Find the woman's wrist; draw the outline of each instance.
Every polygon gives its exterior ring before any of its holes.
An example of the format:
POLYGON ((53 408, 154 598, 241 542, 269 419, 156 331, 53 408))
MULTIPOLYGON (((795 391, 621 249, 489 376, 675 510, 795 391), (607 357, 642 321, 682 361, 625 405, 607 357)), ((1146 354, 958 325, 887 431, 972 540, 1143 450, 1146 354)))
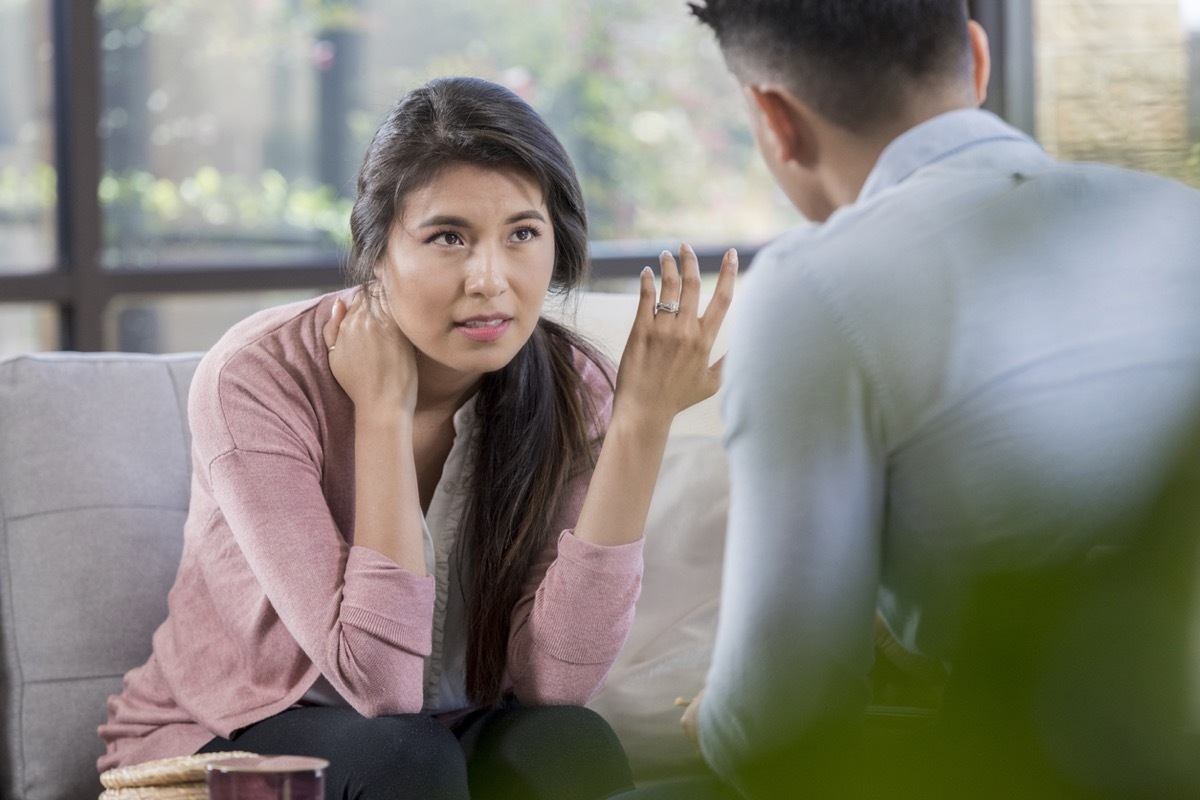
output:
POLYGON ((614 404, 613 412, 608 429, 610 435, 614 430, 627 432, 648 442, 660 439, 664 441, 669 433, 675 414, 646 405, 633 403, 621 403, 618 397, 614 404))
POLYGON ((382 436, 392 433, 398 434, 411 433, 413 426, 412 414, 403 406, 388 404, 376 404, 370 405, 364 404, 355 406, 355 425, 356 433, 368 433, 382 436))

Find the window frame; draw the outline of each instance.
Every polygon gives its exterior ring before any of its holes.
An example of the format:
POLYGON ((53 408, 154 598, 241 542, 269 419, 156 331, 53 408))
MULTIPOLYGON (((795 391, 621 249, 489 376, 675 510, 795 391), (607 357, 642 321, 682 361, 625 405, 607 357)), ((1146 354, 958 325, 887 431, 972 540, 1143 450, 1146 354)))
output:
MULTIPOLYGON (((107 268, 102 264, 102 214, 98 192, 103 165, 102 143, 97 133, 101 110, 99 20, 93 3, 76 0, 51 0, 51 18, 53 49, 54 151, 57 175, 56 263, 51 271, 0 276, 0 297, 6 302, 44 302, 58 307, 60 323, 59 350, 96 351, 104 350, 105 309, 116 296, 128 294, 153 295, 197 293, 228 293, 345 285, 342 259, 335 255, 240 266, 226 259, 149 269, 107 268)), ((972 13, 989 31, 993 60, 992 84, 986 107, 1030 132, 1033 127, 1033 77, 1031 0, 973 0, 972 13)), ((593 242, 592 279, 635 278, 643 265, 656 261, 657 252, 628 252, 628 246, 593 242)), ((718 263, 720 250, 700 250, 703 263, 718 263)), ((757 248, 738 246, 744 265, 749 263, 757 248)))

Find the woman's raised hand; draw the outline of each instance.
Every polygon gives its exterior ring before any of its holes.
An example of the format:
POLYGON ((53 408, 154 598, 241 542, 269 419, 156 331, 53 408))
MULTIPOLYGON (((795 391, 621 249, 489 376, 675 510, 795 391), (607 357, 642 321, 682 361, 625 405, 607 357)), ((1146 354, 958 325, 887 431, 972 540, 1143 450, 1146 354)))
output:
POLYGON ((652 270, 648 267, 642 272, 639 303, 636 317, 619 366, 613 416, 634 414, 649 422, 669 424, 678 412, 713 395, 719 389, 722 360, 710 365, 713 345, 732 300, 738 262, 736 250, 731 249, 725 253, 713 295, 702 316, 699 309, 701 282, 697 256, 689 245, 683 244, 679 251, 680 267, 666 250, 660 255, 661 293, 657 297, 652 270))
POLYGON ((415 408, 417 395, 417 374, 415 350, 396 324, 380 288, 378 293, 369 298, 363 290, 356 290, 347 305, 341 297, 335 300, 332 315, 323 328, 323 337, 329 352, 330 368, 335 378, 354 403, 359 415, 376 411, 382 414, 403 410, 411 416, 415 408))
POLYGON ((696 254, 687 244, 680 248, 681 270, 668 252, 661 254, 662 294, 657 297, 651 268, 643 270, 638 310, 618 371, 613 414, 574 533, 577 538, 602 545, 619 545, 636 541, 642 534, 672 421, 678 412, 714 394, 720 386, 721 361, 710 365, 713 344, 732 300, 738 263, 736 251, 730 250, 724 255, 715 291, 702 317, 699 312, 701 282, 696 254))

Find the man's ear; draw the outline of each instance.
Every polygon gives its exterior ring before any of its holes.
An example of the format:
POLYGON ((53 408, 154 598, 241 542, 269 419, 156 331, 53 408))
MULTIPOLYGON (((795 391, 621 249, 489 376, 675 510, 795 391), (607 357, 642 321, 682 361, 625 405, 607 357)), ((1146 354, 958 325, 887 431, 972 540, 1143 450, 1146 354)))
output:
POLYGON ((807 109, 789 92, 781 88, 764 85, 753 85, 746 88, 759 112, 760 122, 770 136, 768 140, 775 148, 776 162, 782 165, 792 162, 805 166, 811 164, 815 156, 815 143, 807 109))
POLYGON ((990 75, 991 60, 988 37, 983 27, 976 20, 968 20, 968 28, 971 47, 974 71, 973 75, 975 98, 978 105, 982 105, 987 95, 987 88, 990 75))

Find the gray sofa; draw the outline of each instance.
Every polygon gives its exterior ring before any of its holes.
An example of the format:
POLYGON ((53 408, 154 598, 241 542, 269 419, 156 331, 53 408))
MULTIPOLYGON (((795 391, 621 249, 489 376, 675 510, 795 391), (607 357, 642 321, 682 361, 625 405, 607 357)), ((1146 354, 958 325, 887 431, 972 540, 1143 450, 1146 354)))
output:
POLYGON ((120 689, 122 675, 148 656, 151 634, 166 612, 166 598, 181 551, 182 527, 188 504, 189 436, 185 413, 186 392, 199 355, 67 354, 21 357, 0 363, 0 650, 0 697, 5 735, 0 760, 0 794, 14 800, 95 798, 101 790, 93 763, 103 750, 95 728, 105 717, 105 698, 120 689))
MULTIPOLYGON (((95 728, 104 720, 106 696, 120 691, 122 674, 148 657, 152 633, 166 613, 166 599, 180 556, 190 474, 186 394, 199 354, 162 355, 52 353, 0 360, 0 716, 4 726, 0 753, 0 796, 12 800, 83 800, 102 791, 93 765, 103 749, 95 728)), ((591 704, 610 720, 625 744, 639 779, 674 773, 697 763, 694 748, 680 735, 674 697, 696 692, 707 666, 715 622, 728 483, 713 400, 682 414, 673 430, 647 527, 646 576, 634 628, 604 690, 591 704)), ((613 356, 619 356, 637 298, 626 295, 591 295, 569 316, 613 356)))

